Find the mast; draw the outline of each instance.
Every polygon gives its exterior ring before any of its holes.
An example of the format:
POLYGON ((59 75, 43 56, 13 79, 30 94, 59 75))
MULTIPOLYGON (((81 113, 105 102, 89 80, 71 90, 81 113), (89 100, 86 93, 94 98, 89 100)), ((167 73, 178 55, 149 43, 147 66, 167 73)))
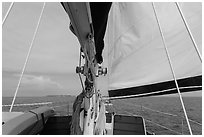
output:
MULTIPOLYGON (((103 69, 102 67, 99 67, 96 61, 95 56, 96 52, 95 50, 94 33, 92 20, 91 15, 90 7, 89 3, 83 3, 85 2, 77 3, 69 3, 67 2, 62 4, 65 10, 68 14, 71 22, 71 27, 73 30, 79 41, 81 46, 80 53, 79 62, 79 66, 76 67, 76 73, 78 73, 81 82, 82 88, 82 92, 77 98, 75 102, 75 104, 77 104, 77 100, 81 100, 83 97, 83 112, 79 112, 75 111, 73 114, 74 119, 78 119, 75 117, 80 116, 79 120, 84 122, 80 123, 78 122, 80 121, 72 121, 73 133, 74 134, 80 134, 82 133, 78 133, 76 128, 80 127, 84 135, 103 134, 105 128, 104 127, 96 126, 97 124, 98 119, 100 119, 99 115, 105 115, 105 111, 100 107, 102 102, 100 94, 97 85, 97 77, 100 75, 104 75, 107 73, 107 69, 103 69), (82 52, 85 60, 85 63, 82 67, 82 64, 81 66, 82 52), (85 79, 84 84, 81 77, 81 75, 85 75, 85 79), (74 125, 76 122, 79 126, 74 125)), ((82 106, 82 102, 80 101, 80 102, 82 106)), ((76 108, 73 109, 76 110, 76 108)))

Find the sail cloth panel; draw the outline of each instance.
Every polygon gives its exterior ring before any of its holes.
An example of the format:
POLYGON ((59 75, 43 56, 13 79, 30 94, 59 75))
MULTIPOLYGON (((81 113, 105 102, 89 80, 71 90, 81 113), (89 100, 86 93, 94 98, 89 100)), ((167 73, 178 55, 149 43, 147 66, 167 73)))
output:
MULTIPOLYGON (((165 50, 155 17, 152 5, 151 3, 113 3, 109 14, 108 27, 106 31, 106 37, 105 42, 108 49, 109 79, 109 96, 117 96, 139 94, 143 92, 155 92, 161 90, 167 90, 170 88, 176 88, 175 84, 169 84, 172 86, 168 86, 168 82, 173 83, 173 77, 165 50), (142 87, 146 90, 138 90, 138 87, 142 87), (158 85, 151 88, 149 85, 158 85)), ((176 6, 175 3, 155 3, 157 13, 165 39, 166 45, 167 46, 175 73, 177 79, 183 79, 182 85, 187 86, 202 86, 202 65, 192 43, 176 6), (191 81, 197 81, 193 84, 191 81)), ((201 53, 202 38, 201 40, 202 34, 202 7, 201 3, 180 3, 181 8, 189 25, 189 27, 196 41, 198 48, 201 53)))

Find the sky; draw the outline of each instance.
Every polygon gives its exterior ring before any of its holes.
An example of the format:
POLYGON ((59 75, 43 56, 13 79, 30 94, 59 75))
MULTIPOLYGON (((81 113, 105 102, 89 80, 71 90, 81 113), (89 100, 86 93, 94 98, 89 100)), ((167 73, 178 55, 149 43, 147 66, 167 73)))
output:
MULTIPOLYGON (((79 61, 79 45, 78 41, 74 35, 70 32, 69 27, 69 18, 67 14, 59 3, 55 3, 47 2, 41 20, 39 27, 27 65, 20 87, 18 92, 18 96, 37 96, 53 94, 65 94, 78 95, 81 91, 81 87, 79 79, 77 74, 75 74, 75 68, 79 61)), ((25 61, 26 57, 34 32, 43 4, 44 3, 20 3, 16 2, 18 3, 14 3, 13 7, 2 29, 2 90, 3 88, 2 96, 13 96, 18 82, 23 65, 25 61)), ((9 7, 10 3, 2 3, 2 17, 4 17, 9 7)))
MULTIPOLYGON (((76 37, 69 31, 69 18, 67 14, 59 3, 50 2, 46 4, 39 28, 30 56, 21 85, 18 92, 18 96, 31 96, 54 95, 78 95, 81 91, 81 85, 78 76, 75 72, 75 67, 77 66, 79 59, 79 48, 80 46, 76 37)), ((20 75, 34 32, 43 4, 44 3, 17 3, 16 1, 2 29, 2 96, 13 96, 19 79, 20 75)), ((103 95, 107 95, 107 76, 100 78, 98 83, 103 95)), ((9 7, 10 3, 2 3, 2 17, 4 17, 9 7)), ((200 91, 197 95, 201 95, 200 91)))

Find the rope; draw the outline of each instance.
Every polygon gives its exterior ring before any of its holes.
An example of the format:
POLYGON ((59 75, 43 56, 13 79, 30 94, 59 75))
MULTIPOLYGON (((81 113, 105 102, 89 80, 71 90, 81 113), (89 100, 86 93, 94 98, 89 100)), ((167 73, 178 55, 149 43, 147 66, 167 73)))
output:
MULTIPOLYGON (((176 131, 173 130, 164 126, 154 122, 147 119, 144 119, 146 121, 150 122, 156 125, 166 129, 175 133, 177 133, 177 134, 182 134, 176 131)), ((131 115, 131 116, 136 116, 132 113, 127 111, 123 111, 131 115)), ((137 116, 137 115, 136 115, 137 116)))
POLYGON ((12 8, 14 4, 14 3, 13 1, 10 5, 8 10, 2 22, 2 26, 3 26, 12 8))
POLYGON ((64 104, 66 105, 54 106, 53 107, 53 108, 64 107, 64 106, 68 106, 68 104, 64 104))
MULTIPOLYGON (((153 109, 143 106, 142 106, 142 108, 155 112, 162 114, 176 117, 179 117, 184 118, 181 116, 177 115, 165 112, 164 112, 157 110, 153 109)), ((131 104, 124 101, 122 101, 123 103, 128 105, 141 107, 140 105, 131 104)), ((202 126, 202 124, 198 122, 191 119, 188 120, 198 125, 202 126)))
POLYGON ((161 28, 157 15, 153 1, 152 4, 154 12, 156 19, 159 29, 162 39, 163 44, 165 48, 165 49, 168 59, 169 64, 171 69, 172 75, 173 75, 176 86, 179 96, 182 106, 184 113, 186 119, 190 134, 192 135, 192 132, 190 124, 188 118, 185 108, 182 97, 180 91, 176 78, 174 71, 173 66, 171 62, 170 56, 168 52, 168 50, 166 46, 164 36, 162 32, 161 28))
MULTIPOLYGON (((16 104, 12 106, 31 106, 42 105, 46 105, 54 103, 52 102, 43 102, 41 103, 37 103, 23 104, 16 104)), ((6 107, 10 106, 12 105, 3 105, 1 106, 6 107)))
MULTIPOLYGON (((169 113, 156 110, 146 107, 142 106, 144 108, 148 110, 162 114, 172 116, 184 118, 181 116, 169 113)), ((190 119, 188 120, 198 125, 202 126, 202 124, 196 121, 190 119)), ((139 106, 139 105, 138 104, 138 106, 139 106)))
POLYGON ((27 54, 25 62, 21 73, 20 78, 18 82, 18 84, 13 98, 11 106, 9 112, 11 112, 16 98, 18 90, 20 86, 23 75, 26 68, 27 63, 31 52, 31 50, 33 46, 34 41, 39 27, 41 19, 45 6, 45 2, 44 2, 41 13, 40 14, 39 20, 38 21, 37 26, 35 30, 34 35, 29 48, 28 54, 27 54))
MULTIPOLYGON (((156 110, 143 106, 142 107, 143 108, 144 108, 148 110, 152 110, 150 111, 156 112, 167 115, 172 116, 176 116, 177 118, 178 115, 171 114, 169 113, 163 112, 156 110)), ((137 105, 128 103, 124 101, 123 102, 122 100, 123 104, 127 104, 128 105, 141 107, 141 106, 142 105, 137 105)))
POLYGON ((188 120, 198 125, 202 126, 202 124, 196 121, 190 119, 188 120))
POLYGON ((188 25, 183 13, 178 3, 179 2, 175 2, 176 5, 180 14, 184 24, 187 30, 191 40, 198 55, 201 62, 202 64, 202 57, 200 53, 197 45, 191 32, 188 25))
POLYGON ((172 114, 165 112, 163 112, 149 108, 142 106, 142 108, 144 108, 148 110, 162 114, 172 116, 178 117, 180 116, 172 114))
MULTIPOLYGON (((184 118, 181 116, 169 113, 156 110, 142 106, 142 107, 151 111, 155 112, 166 115, 178 117, 184 118)), ((190 119, 188 120, 200 126, 202 126, 202 124, 196 121, 190 119)), ((138 104, 138 106, 139 106, 139 105, 138 104)))

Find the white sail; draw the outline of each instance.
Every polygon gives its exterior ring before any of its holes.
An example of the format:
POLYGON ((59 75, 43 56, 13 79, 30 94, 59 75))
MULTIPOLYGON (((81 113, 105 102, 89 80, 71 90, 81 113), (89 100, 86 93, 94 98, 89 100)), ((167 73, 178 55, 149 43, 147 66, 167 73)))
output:
MULTIPOLYGON (((108 26, 106 33, 106 46, 108 47, 109 79, 109 90, 114 90, 158 83, 173 80, 173 77, 162 40, 151 3, 113 3, 112 8, 109 15, 108 26)), ((176 77, 178 79, 197 76, 201 75, 202 71, 202 64, 183 22, 175 3, 155 3, 155 7, 157 14, 164 36, 176 77)), ((201 3, 179 3, 183 12, 192 34, 195 40, 199 50, 201 53, 202 45, 202 16, 201 18, 202 7, 201 3)))

